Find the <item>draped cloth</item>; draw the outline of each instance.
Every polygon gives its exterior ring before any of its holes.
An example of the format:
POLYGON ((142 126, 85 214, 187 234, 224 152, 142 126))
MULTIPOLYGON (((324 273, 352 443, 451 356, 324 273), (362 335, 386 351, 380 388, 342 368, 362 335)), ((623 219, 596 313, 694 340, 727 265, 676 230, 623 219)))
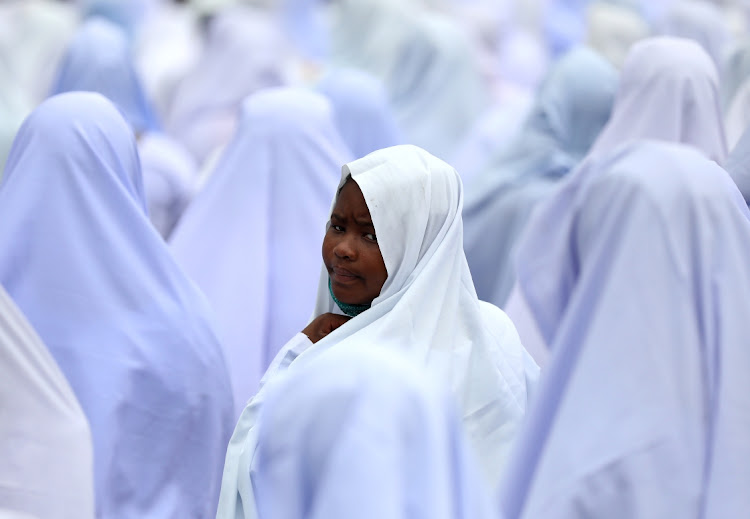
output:
POLYGON ((84 414, 70 386, 46 347, 4 290, 0 288, 0 460, 0 518, 5 510, 28 514, 37 517, 57 517, 63 519, 94 519, 93 452, 89 427, 84 414))
POLYGON ((320 262, 317 254, 325 232, 331 194, 336 188, 339 168, 350 156, 335 127, 331 106, 322 95, 296 88, 280 88, 263 91, 249 97, 244 104, 239 128, 204 188, 194 199, 170 240, 171 249, 178 262, 205 293, 217 316, 217 325, 231 373, 237 417, 256 391, 261 377, 283 344, 306 325, 314 305, 320 262))
POLYGON ((516 279, 512 255, 515 244, 537 202, 550 194, 557 181, 569 172, 585 155, 610 116, 617 86, 618 76, 616 70, 599 55, 584 47, 578 47, 568 53, 556 63, 540 89, 533 107, 520 133, 505 150, 495 155, 488 167, 476 177, 467 190, 464 212, 466 254, 479 297, 501 307, 505 302, 516 279))
POLYGON ((258 504, 261 518, 270 519, 325 519, 345 518, 372 519, 483 519, 497 516, 487 500, 486 489, 449 395, 417 365, 395 352, 379 348, 374 344, 369 347, 333 350, 269 386, 268 403, 259 416, 259 439, 257 476, 258 504))
POLYGON ((0 191, 0 281, 43 339, 68 379, 90 423, 93 440, 97 517, 144 517, 157 516, 210 517, 215 509, 221 464, 231 426, 232 398, 225 362, 211 326, 204 298, 176 265, 164 243, 147 219, 135 140, 132 131, 111 103, 98 94, 77 92, 57 95, 42 103, 24 122, 13 145, 0 191))
POLYGON ((750 402, 746 372, 750 362, 750 351, 747 347, 750 279, 750 212, 726 172, 695 149, 675 144, 649 141, 628 145, 589 164, 589 180, 571 201, 570 211, 559 231, 568 246, 555 252, 558 267, 550 275, 559 282, 526 288, 533 301, 543 298, 557 302, 560 310, 546 325, 552 357, 539 388, 501 492, 502 508, 508 518, 639 517, 739 517, 750 507, 748 445, 750 402))
POLYGON ((746 201, 750 206, 750 130, 747 128, 737 144, 731 152, 727 160, 725 167, 739 189, 746 201))
MULTIPOLYGON (((694 147, 713 160, 722 163, 726 157, 726 146, 721 115, 717 71, 710 58, 701 47, 692 41, 666 37, 645 39, 633 46, 623 68, 612 115, 584 160, 534 212, 519 240, 515 261, 519 289, 532 310, 542 338, 549 342, 549 323, 560 311, 555 300, 536 300, 528 287, 560 283, 551 273, 558 271, 555 256, 566 247, 564 225, 568 224, 568 208, 591 171, 585 165, 589 160, 610 152, 621 144, 643 139, 683 143, 694 147)), ((526 340, 526 330, 519 329, 522 338, 526 340)))
MULTIPOLYGON (((479 456, 485 476, 493 482, 498 479, 526 407, 528 389, 537 375, 537 369, 521 345, 511 322, 501 310, 477 298, 463 251, 461 210, 463 199, 462 186, 458 175, 452 167, 415 146, 397 146, 375 152, 342 167, 341 187, 350 174, 361 190, 370 211, 388 276, 379 295, 369 308, 313 345, 302 333, 286 345, 274 360, 264 378, 269 383, 280 373, 302 367, 326 351, 363 348, 374 343, 381 348, 398 350, 408 355, 438 378, 442 386, 451 390, 474 452, 479 456)), ((254 478, 257 471, 257 413, 265 403, 265 384, 243 412, 228 449, 218 517, 257 517, 254 478)), ((322 269, 314 317, 337 309, 329 292, 327 271, 322 269)))

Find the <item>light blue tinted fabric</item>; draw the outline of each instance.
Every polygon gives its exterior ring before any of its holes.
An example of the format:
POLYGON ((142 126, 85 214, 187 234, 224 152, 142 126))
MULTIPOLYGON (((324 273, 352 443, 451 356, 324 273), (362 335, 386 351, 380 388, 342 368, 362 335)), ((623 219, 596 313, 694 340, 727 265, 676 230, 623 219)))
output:
POLYGON ((629 145, 590 165, 589 181, 573 200, 560 235, 568 245, 556 257, 554 277, 563 280, 555 288, 541 285, 531 288, 537 297, 556 299, 563 310, 552 324, 550 360, 500 495, 502 507, 509 518, 640 517, 741 517, 749 508, 750 458, 750 394, 748 384, 750 316, 750 212, 726 172, 695 150, 678 144, 646 142, 629 145))
POLYGON ((467 190, 467 199, 464 211, 465 232, 464 243, 468 260, 479 298, 500 306, 504 304, 515 280, 512 253, 516 241, 537 201, 545 197, 555 186, 557 180, 569 172, 584 156, 608 120, 611 112, 617 87, 618 76, 615 68, 593 51, 580 46, 566 54, 553 68, 540 89, 535 103, 520 133, 503 152, 497 154, 487 168, 475 178, 467 190))
POLYGON ((737 144, 728 157, 725 168, 729 173, 739 189, 748 204, 750 205, 750 128, 744 132, 744 133, 737 144))
POLYGON ((207 317, 208 310, 202 295, 179 269, 145 214, 134 134, 111 103, 96 93, 69 93, 49 98, 28 117, 15 139, 0 190, 0 281, 38 332, 67 377, 91 425, 94 446, 97 517, 212 517, 218 497, 222 461, 232 424, 232 399, 227 370, 216 338, 207 317))
POLYGON ((665 18, 661 23, 661 32, 667 35, 694 40, 701 45, 714 61, 717 67, 721 67, 725 61, 728 47, 731 42, 731 35, 728 23, 720 7, 707 0, 679 0, 665 13, 665 18))
POLYGON ((318 89, 327 96, 333 106, 336 122, 339 132, 355 158, 362 157, 374 151, 403 143, 403 136, 397 124, 383 85, 378 79, 365 72, 354 69, 334 69, 323 77, 318 85, 318 89))
POLYGON ((237 417, 257 390, 259 381, 272 359, 287 340, 305 327, 314 307, 320 264, 320 247, 326 230, 331 200, 335 192, 341 166, 349 159, 349 154, 335 127, 331 106, 322 95, 298 88, 274 88, 249 96, 243 106, 238 130, 204 188, 193 200, 170 239, 170 246, 178 262, 205 293, 217 316, 218 329, 232 377, 237 417))
POLYGON ((259 516, 265 519, 330 519, 336 518, 383 519, 484 519, 497 517, 487 500, 486 488, 469 447, 451 397, 428 377, 424 369, 391 350, 371 347, 333 350, 299 369, 291 368, 288 374, 269 386, 268 400, 259 417, 257 466, 252 469, 258 476, 256 482, 259 516))
POLYGON ((154 111, 147 98, 143 87, 136 71, 126 35, 115 25, 101 18, 90 18, 83 24, 73 39, 60 66, 57 79, 52 90, 52 95, 72 91, 86 91, 100 93, 112 101, 120 110, 125 118, 136 132, 143 132, 158 129, 158 122, 154 111))

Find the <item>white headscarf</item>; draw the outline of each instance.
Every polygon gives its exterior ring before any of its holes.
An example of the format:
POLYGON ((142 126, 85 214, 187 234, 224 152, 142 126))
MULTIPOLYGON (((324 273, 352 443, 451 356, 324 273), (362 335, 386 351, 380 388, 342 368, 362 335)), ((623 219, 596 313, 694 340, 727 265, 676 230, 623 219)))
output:
POLYGON ((287 70, 289 63, 288 45, 275 19, 267 13, 254 9, 238 7, 222 11, 211 20, 202 56, 176 88, 167 121, 167 131, 177 137, 194 156, 199 163, 204 162, 211 152, 229 142, 236 129, 242 102, 249 95, 263 88, 278 86, 287 82, 287 70))
POLYGON ((339 168, 350 156, 335 127, 331 106, 322 95, 296 88, 282 88, 263 91, 249 97, 244 104, 239 128, 206 185, 193 201, 170 240, 171 248, 178 262, 206 294, 217 316, 218 329, 231 372, 237 417, 257 390, 260 378, 280 348, 307 323, 314 304, 320 263, 318 252, 324 235, 331 195, 337 184, 339 168))
POLYGON ((67 381, 47 349, 4 290, 0 288, 0 460, 0 506, 5 510, 31 514, 40 518, 54 517, 62 519, 94 519, 93 452, 89 427, 85 417, 67 381))
MULTIPOLYGON (((369 208, 388 276, 372 306, 313 345, 307 340, 305 349, 291 347, 293 341, 282 349, 263 380, 269 380, 290 367, 301 367, 329 349, 355 349, 374 344, 404 352, 437 376, 444 387, 450 388, 458 404, 464 427, 490 481, 496 481, 503 469, 506 457, 526 408, 527 398, 527 373, 535 376, 536 366, 526 369, 527 356, 510 321, 501 310, 477 299, 463 250, 462 187, 458 174, 446 163, 414 146, 398 146, 378 151, 343 166, 340 187, 350 174, 361 190, 369 208)), ((252 482, 257 433, 256 416, 265 396, 264 385, 242 414, 228 449, 218 517, 233 517, 243 509, 246 518, 255 517, 255 492, 252 482)), ((338 310, 329 292, 328 274, 324 267, 321 273, 314 316, 338 310)))
POLYGON ((256 484, 260 517, 267 519, 487 519, 497 517, 487 498, 486 490, 449 395, 429 378, 423 369, 395 352, 379 348, 374 344, 367 348, 333 350, 269 386, 268 400, 259 417, 259 440, 256 484))
POLYGON ((554 284, 533 287, 533 299, 552 299, 561 311, 547 323, 552 357, 535 400, 501 493, 503 510, 508 518, 539 518, 604 517, 611 519, 642 517, 702 517, 707 519, 743 516, 750 507, 750 442, 750 386, 748 382, 750 316, 750 212, 726 172, 695 150, 684 146, 652 141, 627 146, 590 165, 590 180, 572 201, 566 224, 558 231, 568 246, 555 255, 554 284))
POLYGON ((731 32, 720 8, 711 1, 703 0, 681 0, 674 3, 670 9, 665 13, 665 17, 661 24, 661 32, 666 35, 694 40, 702 46, 711 57, 717 67, 722 67, 731 43, 731 32))
POLYGON ((725 168, 729 173, 742 194, 746 201, 750 206, 750 126, 745 131, 734 148, 731 152, 726 162, 725 168))
POLYGON ((0 189, 0 281, 38 332, 66 375, 89 421, 94 443, 97 517, 148 517, 156 515, 208 517, 216 502, 221 464, 232 421, 232 397, 225 362, 210 323, 205 299, 179 269, 162 240, 147 220, 134 134, 114 106, 100 94, 76 92, 55 96, 42 103, 25 121, 14 142, 0 189))
MULTIPOLYGON (((691 145, 713 160, 723 162, 726 154, 718 91, 718 79, 715 67, 703 49, 692 41, 665 37, 645 39, 634 46, 622 70, 619 89, 611 118, 582 164, 598 156, 609 153, 623 143, 644 139, 652 139, 691 145)), ((549 342, 549 323, 560 310, 550 301, 534 299, 525 288, 558 282, 550 276, 558 269, 555 258, 557 251, 566 249, 564 225, 568 222, 567 215, 572 201, 590 173, 590 169, 581 166, 571 173, 556 192, 536 209, 519 242, 515 261, 519 286, 533 312, 543 338, 549 342)))
POLYGON ((638 41, 649 36, 651 31, 647 22, 634 8, 620 5, 607 1, 599 0, 591 3, 586 12, 587 28, 587 43, 594 49, 600 53, 618 68, 622 66, 632 45, 638 41))

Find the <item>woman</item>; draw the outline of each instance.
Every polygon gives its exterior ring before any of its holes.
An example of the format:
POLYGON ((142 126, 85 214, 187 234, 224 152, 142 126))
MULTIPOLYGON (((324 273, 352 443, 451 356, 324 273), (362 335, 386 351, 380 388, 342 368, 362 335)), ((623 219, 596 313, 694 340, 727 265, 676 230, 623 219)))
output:
POLYGON ((178 262, 205 293, 216 314, 219 334, 231 372, 237 418, 257 389, 260 378, 284 343, 308 321, 313 306, 319 263, 313 254, 324 234, 331 192, 336 188, 338 166, 350 156, 335 127, 331 106, 321 95, 298 88, 276 88, 253 94, 244 103, 239 128, 205 187, 192 203, 170 241, 171 249, 178 262))
POLYGON ((29 514, 33 517, 58 517, 62 519, 94 519, 93 453, 88 422, 70 386, 46 347, 4 290, 0 287, 0 403, 0 470, 0 517, 5 517, 4 511, 29 514))
POLYGON ((232 418, 232 398, 225 362, 211 326, 204 298, 178 268, 161 238, 147 220, 135 136, 114 105, 98 94, 77 92, 55 96, 42 103, 24 122, 14 142, 0 189, 0 281, 42 338, 71 385, 89 421, 93 438, 97 517, 210 517, 214 513, 221 466, 232 418))
POLYGON ((549 274, 556 282, 526 287, 531 300, 558 301, 560 311, 546 320, 551 358, 502 490, 502 508, 507 518, 638 517, 741 517, 750 506, 750 470, 749 466, 750 404, 747 370, 750 360, 747 338, 750 333, 750 267, 750 213, 727 173, 696 150, 680 145, 649 141, 626 146, 589 164, 588 182, 577 192, 558 232, 568 246, 552 251, 557 268, 549 274))
POLYGON ((268 400, 259 419, 259 441, 257 483, 259 516, 265 519, 324 519, 347 518, 370 519, 487 519, 496 517, 449 395, 429 378, 421 367, 396 352, 373 345, 365 348, 332 350, 300 369, 294 370, 269 385, 268 400))
POLYGON ((537 207, 518 243, 515 263, 518 282, 505 307, 518 328, 524 344, 538 362, 543 364, 548 350, 544 342, 549 340, 549 318, 559 312, 558 302, 551 300, 531 300, 525 287, 560 282, 552 273, 558 270, 553 251, 566 247, 564 225, 571 202, 590 171, 583 167, 585 163, 609 152, 624 143, 645 139, 684 143, 698 149, 707 157, 722 164, 727 154, 720 106, 718 73, 708 54, 695 42, 676 38, 661 37, 646 39, 634 45, 624 65, 611 117, 580 166, 573 171, 553 194, 537 207), (528 319, 529 306, 535 307, 532 320, 528 319), (519 323, 536 324, 529 327, 519 323))
MULTIPOLYGON (((443 387, 450 388, 460 409, 462 421, 489 481, 497 481, 526 407, 528 391, 538 373, 519 341, 513 326, 501 310, 477 299, 463 250, 461 210, 463 198, 461 181, 452 167, 415 146, 398 146, 378 151, 345 165, 322 247, 323 265, 313 321, 283 347, 264 377, 267 382, 288 369, 301 367, 328 350, 355 349, 371 344, 404 352, 440 379, 443 387)), ((257 441, 256 416, 265 399, 264 385, 242 414, 228 449, 218 517, 257 517, 254 481, 257 441)))
POLYGON ((512 255, 516 241, 536 204, 550 194, 557 184, 586 154, 610 116, 619 77, 614 67, 593 51, 580 47, 569 52, 555 64, 539 92, 535 104, 520 133, 474 180, 468 189, 464 211, 466 253, 479 298, 503 307, 515 281, 515 270, 512 264, 512 255))

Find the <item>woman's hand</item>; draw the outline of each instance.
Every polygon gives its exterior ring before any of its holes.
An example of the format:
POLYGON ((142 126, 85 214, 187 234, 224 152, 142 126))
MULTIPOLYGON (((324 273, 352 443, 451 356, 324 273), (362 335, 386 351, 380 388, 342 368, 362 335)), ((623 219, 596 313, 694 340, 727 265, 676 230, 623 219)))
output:
POLYGON ((317 317, 307 325, 307 326, 302 332, 310 339, 312 343, 316 343, 333 331, 348 321, 352 317, 330 313, 326 313, 317 317))

